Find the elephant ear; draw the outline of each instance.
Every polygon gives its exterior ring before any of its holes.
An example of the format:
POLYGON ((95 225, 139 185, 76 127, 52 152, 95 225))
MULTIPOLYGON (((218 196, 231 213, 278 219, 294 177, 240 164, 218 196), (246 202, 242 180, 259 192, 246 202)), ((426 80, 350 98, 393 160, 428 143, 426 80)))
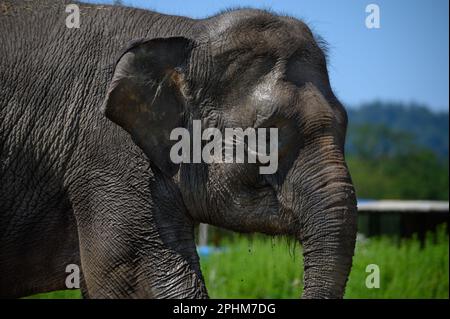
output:
POLYGON ((191 40, 179 37, 159 38, 148 40, 140 40, 132 42, 118 60, 103 106, 103 111, 106 117, 130 133, 134 141, 144 152, 152 163, 167 175, 172 176, 177 172, 179 164, 174 164, 170 159, 170 149, 175 142, 170 140, 170 132, 175 128, 181 125, 182 117, 185 110, 185 72, 193 44, 191 40))

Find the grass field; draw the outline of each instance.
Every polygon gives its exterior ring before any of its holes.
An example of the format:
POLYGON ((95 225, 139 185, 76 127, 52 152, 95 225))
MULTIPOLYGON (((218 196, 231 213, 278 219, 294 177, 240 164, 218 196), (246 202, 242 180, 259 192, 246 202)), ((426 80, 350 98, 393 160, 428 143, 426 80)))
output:
MULTIPOLYGON (((353 266, 346 292, 345 298, 449 298, 449 240, 445 230, 441 229, 437 234, 428 236, 423 248, 417 239, 410 239, 399 241, 389 238, 372 238, 358 241, 353 266), (366 278, 369 274, 365 272, 367 264, 378 264, 380 271, 380 288, 368 289, 365 285, 366 278)), ((280 238, 266 238, 258 236, 251 238, 237 235, 233 240, 223 241, 222 246, 227 247, 225 251, 211 255, 201 260, 202 269, 211 298, 299 298, 302 287, 302 259, 299 246, 280 238)), ((79 291, 59 291, 53 293, 37 295, 31 298, 80 298, 79 291)))

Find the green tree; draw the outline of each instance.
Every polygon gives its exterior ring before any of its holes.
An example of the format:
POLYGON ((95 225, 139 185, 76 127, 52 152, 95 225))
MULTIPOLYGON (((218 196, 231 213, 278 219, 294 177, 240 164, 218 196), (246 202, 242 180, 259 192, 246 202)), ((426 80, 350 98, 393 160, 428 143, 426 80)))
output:
POLYGON ((414 138, 408 133, 394 130, 382 125, 366 125, 354 126, 348 134, 353 134, 353 152, 347 155, 347 162, 354 182, 358 197, 362 198, 385 199, 415 199, 448 200, 449 178, 448 158, 444 159, 439 157, 432 151, 416 144, 414 138))

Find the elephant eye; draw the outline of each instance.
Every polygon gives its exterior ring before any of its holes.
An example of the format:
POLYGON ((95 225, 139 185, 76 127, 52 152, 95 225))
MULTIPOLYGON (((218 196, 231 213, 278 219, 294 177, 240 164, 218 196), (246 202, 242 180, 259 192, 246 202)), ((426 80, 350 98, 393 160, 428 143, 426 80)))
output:
POLYGON ((294 127, 290 125, 289 120, 277 119, 271 121, 271 124, 264 125, 265 130, 265 148, 267 151, 272 147, 276 146, 279 156, 281 156, 289 151, 290 146, 296 139, 297 141, 299 137, 295 138, 294 127), (272 140, 274 138, 274 134, 270 134, 271 129, 276 129, 276 141, 272 140), (276 142, 276 145, 272 144, 276 142), (273 122, 276 121, 276 123, 273 122))

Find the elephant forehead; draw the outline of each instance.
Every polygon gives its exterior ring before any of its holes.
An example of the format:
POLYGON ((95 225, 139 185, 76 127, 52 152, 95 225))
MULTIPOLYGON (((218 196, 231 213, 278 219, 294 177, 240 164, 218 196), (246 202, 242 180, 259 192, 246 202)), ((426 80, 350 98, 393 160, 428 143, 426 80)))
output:
POLYGON ((267 125, 267 120, 271 119, 275 114, 286 113, 286 109, 290 108, 294 102, 295 96, 287 86, 282 82, 282 71, 278 68, 274 68, 271 72, 264 76, 262 80, 257 83, 252 89, 247 99, 248 103, 255 112, 255 119, 254 126, 257 127, 267 125))
POLYGON ((240 10, 225 14, 217 18, 209 29, 209 33, 212 46, 212 51, 213 55, 218 55, 237 50, 241 51, 248 50, 287 56, 291 53, 295 51, 304 44, 314 41, 314 37, 308 27, 301 21, 293 18, 278 16, 264 11, 254 10, 240 10))

